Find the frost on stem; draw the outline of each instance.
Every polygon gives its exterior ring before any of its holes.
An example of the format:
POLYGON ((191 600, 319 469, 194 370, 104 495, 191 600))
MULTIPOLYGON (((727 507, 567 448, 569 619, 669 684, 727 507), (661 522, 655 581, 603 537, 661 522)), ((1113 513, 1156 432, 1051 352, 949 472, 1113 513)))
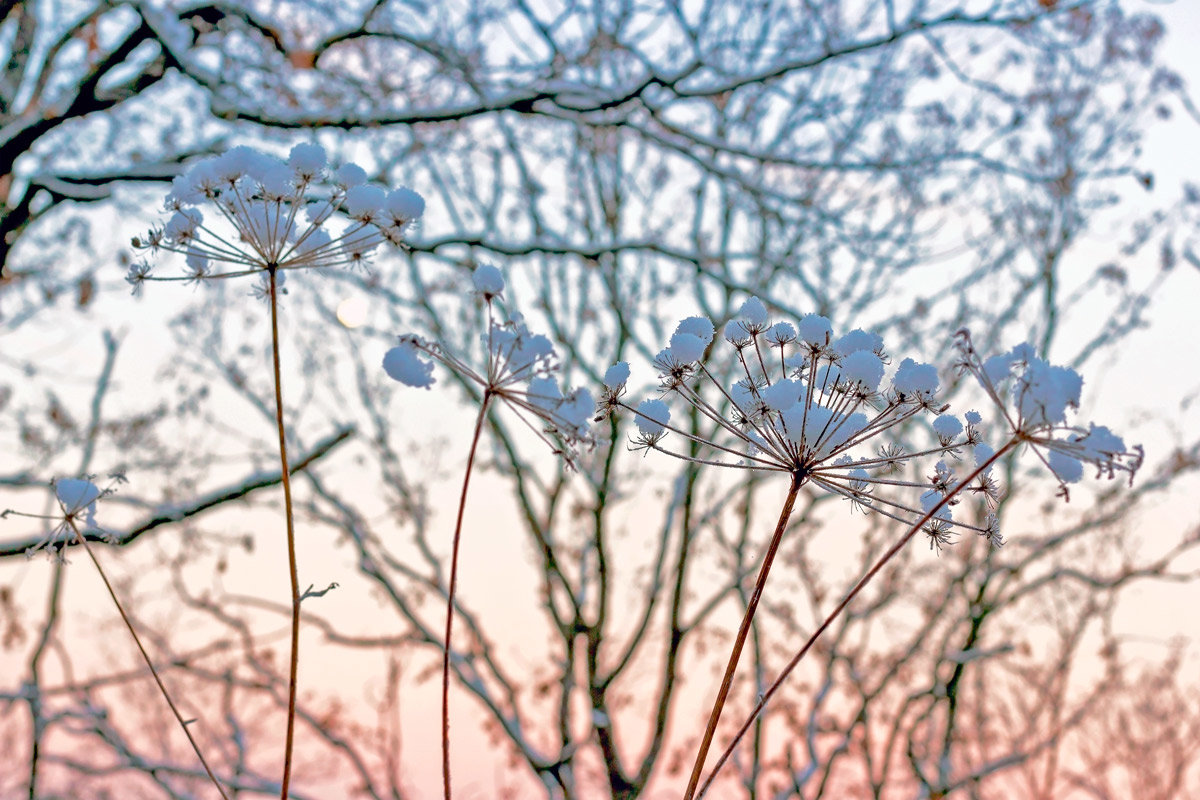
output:
POLYGON ((578 445, 594 443, 590 423, 597 406, 591 394, 582 387, 564 394, 557 380, 559 363, 552 341, 544 335, 532 333, 520 314, 512 313, 503 321, 497 321, 496 300, 506 288, 500 270, 489 264, 475 268, 472 278, 474 289, 485 301, 488 316, 487 331, 482 336, 486 362, 482 369, 477 369, 439 345, 412 334, 401 335, 398 345, 384 354, 384 371, 395 380, 412 387, 429 388, 435 382, 432 359, 479 386, 481 391, 508 406, 556 452, 573 466, 578 445))
POLYGON ((1060 495, 1069 500, 1068 484, 1081 481, 1086 463, 1096 468, 1096 477, 1115 478, 1118 473, 1127 474, 1130 482, 1145 459, 1141 444, 1128 449, 1123 440, 1106 427, 1089 423, 1086 427, 1068 419, 1079 407, 1083 381, 1079 373, 1070 368, 1051 364, 1036 355, 1034 348, 1028 343, 1019 344, 1006 353, 983 359, 974 348, 968 330, 957 332, 958 370, 973 375, 1003 416, 1013 436, 1028 445, 1059 481, 1060 495))
POLYGON ((812 313, 792 322, 771 322, 766 306, 752 296, 722 331, 738 380, 727 386, 715 378, 728 370, 709 371, 705 354, 723 349, 711 321, 695 316, 682 321, 654 362, 659 372, 662 399, 645 399, 635 407, 620 400, 628 374, 627 367, 605 379, 607 393, 601 408, 633 412, 638 430, 633 449, 656 450, 701 464, 788 473, 804 482, 847 499, 855 510, 879 513, 910 525, 945 497, 953 497, 924 527, 933 545, 941 547, 956 531, 969 530, 999 542, 992 519, 979 526, 953 518, 952 507, 963 490, 981 493, 991 502, 998 496, 994 483, 984 474, 968 487, 960 485, 953 466, 982 445, 978 431, 979 415, 952 416, 937 399, 939 380, 936 367, 905 358, 886 382, 889 362, 880 336, 859 329, 836 337, 829 319, 812 313), (929 447, 908 451, 893 443, 880 443, 892 428, 922 416, 930 417, 929 447), (717 427, 715 435, 703 438, 671 426, 668 402, 673 399, 692 407, 717 427), (915 458, 935 463, 927 481, 909 480, 895 473, 915 458), (702 446, 695 457, 665 447, 670 432, 702 446), (880 490, 914 492, 914 501, 899 501, 880 490))
POLYGON ((401 246, 412 223, 424 213, 424 200, 414 191, 401 187, 390 192, 366 182, 366 173, 357 165, 345 164, 328 174, 326 153, 318 144, 296 144, 286 161, 247 147, 235 147, 221 155, 200 161, 174 180, 164 206, 172 215, 164 225, 132 240, 135 248, 183 254, 186 274, 172 277, 155 277, 148 261, 135 262, 125 276, 137 295, 146 280, 176 280, 193 281, 277 272, 296 270, 362 265, 383 242, 401 246), (347 221, 335 228, 332 217, 340 213, 347 221))

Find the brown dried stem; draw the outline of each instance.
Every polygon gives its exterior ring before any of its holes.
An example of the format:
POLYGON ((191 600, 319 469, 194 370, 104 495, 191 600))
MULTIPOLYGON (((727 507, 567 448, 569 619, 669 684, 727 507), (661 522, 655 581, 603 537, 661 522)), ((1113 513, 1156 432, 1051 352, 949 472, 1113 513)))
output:
POLYGON ((289 789, 293 754, 299 657, 298 653, 301 597, 298 580, 292 500, 287 454, 286 431, 283 419, 283 409, 278 319, 277 284, 276 269, 268 269, 269 279, 269 297, 271 313, 272 349, 276 415, 279 444, 282 482, 284 497, 291 596, 291 618, 288 703, 283 771, 280 794, 281 800, 287 800, 289 789))
POLYGON ((767 689, 763 692, 753 710, 724 751, 698 793, 694 795, 689 787, 688 799, 704 797, 715 778, 772 697, 824 632, 841 614, 850 603, 935 515, 953 499, 960 491, 985 472, 996 462, 1015 448, 1021 441, 1021 436, 1015 436, 980 465, 909 528, 901 538, 878 559, 813 633, 767 689))
POLYGON ((773 536, 760 569, 756 583, 734 643, 720 688, 712 709, 706 730, 697 755, 685 795, 686 800, 693 800, 703 770, 704 762, 711 745, 722 711, 731 688, 737 665, 763 591, 769 571, 779 547, 795 504, 798 493, 804 478, 795 471, 773 536))
POLYGON ((450 736, 449 731, 449 685, 452 629, 457 581, 458 561, 462 526, 467 495, 474 462, 483 424, 492 398, 492 393, 490 389, 484 391, 475 426, 464 476, 452 545, 451 565, 447 595, 447 606, 444 639, 442 673, 442 755, 444 799, 451 800, 450 736))

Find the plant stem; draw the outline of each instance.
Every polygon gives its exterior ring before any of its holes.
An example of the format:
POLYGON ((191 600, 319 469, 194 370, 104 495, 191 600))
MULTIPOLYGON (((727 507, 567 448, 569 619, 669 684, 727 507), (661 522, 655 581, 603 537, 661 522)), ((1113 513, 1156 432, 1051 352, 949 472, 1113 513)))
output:
POLYGON ((442 668, 442 759, 444 796, 445 800, 451 800, 450 736, 449 731, 449 685, 452 629, 457 581, 458 560, 462 526, 468 490, 478 444, 480 440, 482 427, 492 398, 491 389, 485 389, 475 425, 464 476, 452 545, 451 567, 447 595, 447 605, 442 668))
POLYGON ((793 473, 792 480, 773 536, 758 575, 757 581, 736 637, 719 691, 713 706, 705 733, 700 746, 685 795, 685 800, 692 800, 702 773, 705 759, 710 748, 724 706, 731 687, 736 668, 766 582, 768 574, 791 515, 803 479, 799 474, 793 473))
POLYGON ((188 725, 170 696, 129 618, 117 596, 105 572, 84 536, 80 532, 73 519, 68 517, 67 521, 79 543, 83 546, 98 572, 125 625, 129 631, 140 653, 161 693, 175 717, 208 776, 223 800, 228 800, 226 793, 202 754, 196 741, 189 730, 188 725))
POLYGON ((1016 447, 1022 439, 1018 436, 1013 438, 981 464, 907 530, 903 536, 881 556, 812 634, 801 648, 762 695, 749 716, 720 757, 696 797, 701 799, 710 787, 719 771, 731 756, 743 737, 759 716, 771 698, 827 628, 837 619, 849 604, 928 522, 961 491, 997 461, 1016 447))
POLYGON ((269 272, 269 295, 271 315, 272 349, 276 415, 279 445, 282 484, 284 495, 288 555, 292 605, 290 643, 288 702, 283 772, 280 795, 281 800, 287 800, 291 775, 295 726, 298 668, 298 653, 301 599, 298 580, 292 500, 283 414, 276 270, 272 267, 269 272))

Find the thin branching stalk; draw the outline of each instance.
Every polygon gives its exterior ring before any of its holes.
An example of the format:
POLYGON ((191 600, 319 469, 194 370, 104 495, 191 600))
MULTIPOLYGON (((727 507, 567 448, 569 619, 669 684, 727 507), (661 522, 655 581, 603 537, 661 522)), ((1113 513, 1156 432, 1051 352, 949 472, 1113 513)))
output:
POLYGON ((277 295, 278 291, 276 270, 272 267, 269 271, 269 297, 271 313, 273 369, 277 427, 278 432, 282 483, 284 494, 289 570, 292 603, 290 645, 288 701, 284 761, 280 795, 281 800, 287 800, 290 782, 293 752, 298 678, 300 613, 301 596, 298 581, 293 511, 283 411, 277 295))
POLYGON ((451 566, 447 594, 446 621, 444 639, 442 673, 442 760, 444 796, 445 800, 451 800, 451 783, 449 717, 449 689, 452 631, 457 580, 459 550, 463 519, 471 475, 483 424, 492 398, 491 389, 485 389, 475 425, 464 476, 452 545, 451 566))
MULTIPOLYGON (((947 493, 916 522, 906 530, 905 534, 877 560, 813 633, 767 689, 760 696, 754 708, 714 766, 713 770, 695 795, 697 799, 704 797, 720 770, 730 757, 775 693, 799 664, 818 639, 841 614, 855 598, 876 576, 953 498, 1023 441, 1023 436, 1019 433, 983 462, 951 491, 947 493)), ((689 787, 688 800, 693 797, 692 787, 689 787)))
POLYGON ((170 696, 161 678, 101 565, 86 539, 79 530, 74 520, 68 515, 67 522, 78 541, 84 548, 97 570, 126 627, 129 631, 139 651, 162 695, 183 731, 206 773, 223 800, 230 800, 203 755, 185 720, 170 696))
POLYGON ((695 761, 685 796, 685 800, 693 800, 702 773, 706 756, 711 746, 722 711, 731 688, 737 665, 765 586, 768 575, 794 507, 797 496, 803 482, 803 477, 795 471, 774 533, 761 566, 756 583, 734 643, 720 688, 712 709, 706 730, 695 761))

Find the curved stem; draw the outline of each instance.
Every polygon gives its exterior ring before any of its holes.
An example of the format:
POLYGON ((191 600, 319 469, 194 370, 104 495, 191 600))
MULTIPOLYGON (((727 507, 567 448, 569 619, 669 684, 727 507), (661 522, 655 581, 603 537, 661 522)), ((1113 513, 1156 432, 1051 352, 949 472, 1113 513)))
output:
POLYGON ((908 529, 902 537, 882 555, 813 633, 763 694, 749 716, 720 757, 696 797, 703 797, 722 768, 772 697, 823 633, 841 614, 849 604, 928 522, 961 491, 996 462, 1019 444, 1020 436, 1013 438, 980 465, 908 529))
POLYGON ((283 407, 281 378, 276 269, 268 269, 269 277, 269 296, 271 316, 272 349, 276 415, 279 445, 282 484, 284 495, 289 571, 292 603, 291 618, 288 703, 283 771, 280 795, 281 800, 288 799, 293 753, 298 675, 298 653, 301 598, 298 579, 292 499, 286 441, 286 431, 283 419, 283 407))
POLYGON ((184 720, 179 710, 173 701, 138 635, 89 543, 79 530, 72 518, 68 517, 67 521, 77 540, 84 548, 97 570, 126 627, 129 631, 140 653, 161 693, 184 733, 208 776, 223 800, 229 799, 200 750, 188 727, 189 722, 184 720))
POLYGON ((794 473, 775 531, 760 569, 756 584, 737 634, 720 688, 712 709, 706 730, 700 746, 685 795, 685 800, 690 800, 694 797, 704 766, 704 762, 711 745, 724 706, 730 690, 737 665, 765 585, 767 577, 793 509, 803 478, 798 474, 794 473))
POLYGON ((475 425, 464 476, 452 545, 451 567, 447 595, 447 605, 442 668, 442 760, 444 796, 445 800, 451 800, 450 738, 449 733, 449 684, 452 628, 457 581, 458 560, 462 526, 468 490, 478 444, 480 440, 482 427, 492 398, 491 390, 487 389, 484 393, 475 425))

